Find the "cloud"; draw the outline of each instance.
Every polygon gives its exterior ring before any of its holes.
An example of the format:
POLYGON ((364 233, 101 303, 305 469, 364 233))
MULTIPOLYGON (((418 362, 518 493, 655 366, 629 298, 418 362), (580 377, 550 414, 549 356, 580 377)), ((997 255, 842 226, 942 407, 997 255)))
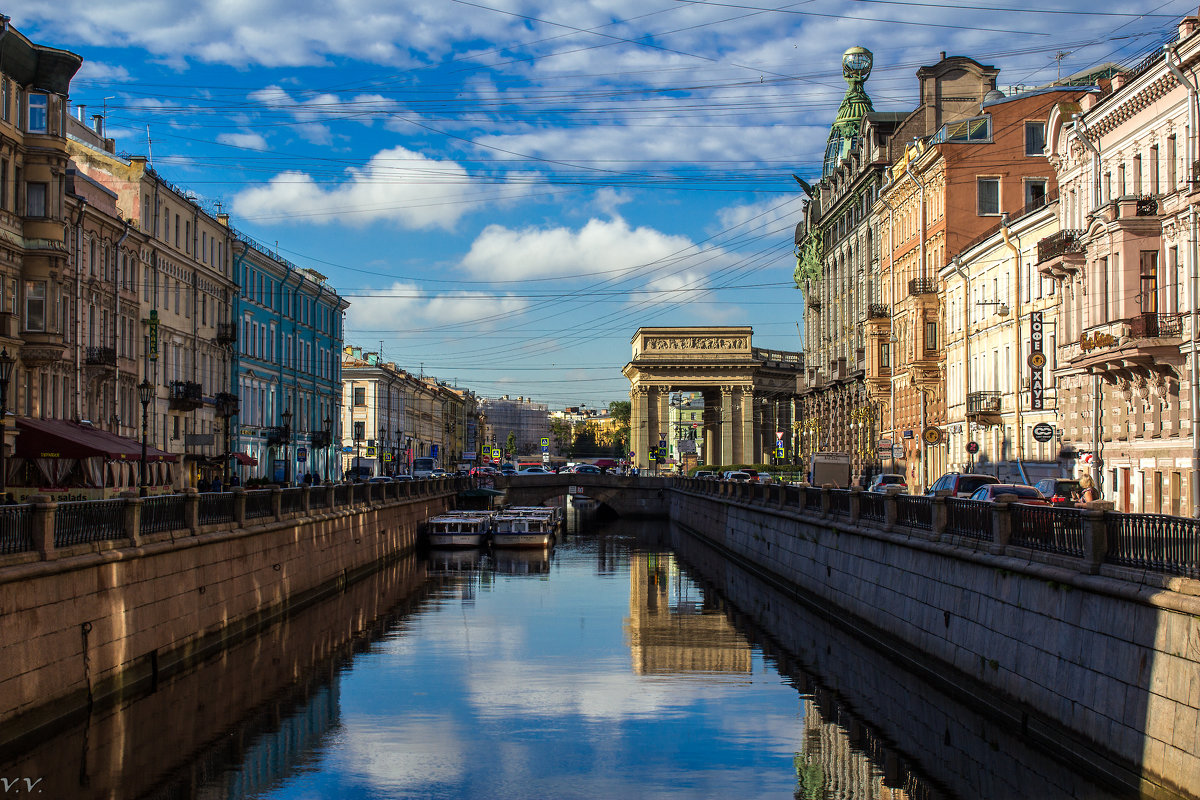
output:
POLYGON ((522 312, 528 305, 527 300, 484 292, 456 291, 434 294, 412 283, 395 282, 389 287, 368 292, 362 296, 350 295, 351 305, 347 312, 347 330, 378 330, 385 321, 404 321, 405 327, 438 326, 470 322, 485 330, 499 327, 508 319, 522 312))
POLYGON ((496 224, 487 226, 474 241, 460 265, 471 275, 502 280, 513 280, 540 277, 563 277, 602 272, 617 273, 651 265, 659 266, 683 252, 694 251, 694 245, 687 237, 668 235, 648 227, 631 228, 623 218, 609 220, 592 219, 577 231, 564 227, 511 229, 496 224))
POLYGON ((219 134, 216 138, 217 142, 235 147, 256 150, 264 150, 268 149, 268 145, 264 137, 257 133, 249 132, 238 132, 236 133, 225 133, 219 134))
POLYGON ((800 220, 803 203, 801 190, 798 185, 796 196, 777 195, 755 203, 730 206, 718 210, 717 217, 720 230, 728 230, 745 226, 744 231, 733 231, 737 233, 778 229, 784 224, 793 225, 800 220))
POLYGON ((72 82, 77 84, 90 81, 103 84, 114 83, 126 83, 134 80, 133 76, 125 66, 113 65, 98 61, 85 60, 72 82))
POLYGON ((438 161, 401 147, 378 152, 364 167, 349 169, 345 180, 327 187, 320 184, 310 175, 296 171, 284 172, 270 180, 267 185, 242 191, 234 200, 235 213, 250 219, 316 224, 341 223, 360 226, 383 221, 408 229, 451 228, 470 208, 491 198, 478 197, 477 188, 465 169, 453 161, 438 161))

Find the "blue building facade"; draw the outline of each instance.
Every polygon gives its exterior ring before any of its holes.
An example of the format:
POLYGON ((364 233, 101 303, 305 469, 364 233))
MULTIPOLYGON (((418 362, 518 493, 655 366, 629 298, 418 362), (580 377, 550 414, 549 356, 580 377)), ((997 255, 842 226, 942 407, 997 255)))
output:
POLYGON ((300 267, 273 253, 239 232, 234 247, 234 278, 238 288, 233 317, 238 328, 233 370, 238 399, 235 429, 231 433, 232 467, 241 480, 264 479, 269 482, 299 482, 308 473, 316 481, 340 478, 340 460, 337 455, 340 444, 341 362, 345 311, 349 304, 326 281, 326 277, 312 269, 300 267))

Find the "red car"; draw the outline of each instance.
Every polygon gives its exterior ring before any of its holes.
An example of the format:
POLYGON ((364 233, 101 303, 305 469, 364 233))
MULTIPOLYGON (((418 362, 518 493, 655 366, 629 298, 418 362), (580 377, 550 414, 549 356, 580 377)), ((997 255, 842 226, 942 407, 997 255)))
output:
POLYGON ((1016 495, 1018 503, 1033 505, 1050 505, 1050 501, 1045 498, 1039 490, 1032 486, 1019 484, 1007 484, 995 483, 980 487, 971 495, 969 499, 990 502, 994 502, 998 496, 1006 494, 1016 495))

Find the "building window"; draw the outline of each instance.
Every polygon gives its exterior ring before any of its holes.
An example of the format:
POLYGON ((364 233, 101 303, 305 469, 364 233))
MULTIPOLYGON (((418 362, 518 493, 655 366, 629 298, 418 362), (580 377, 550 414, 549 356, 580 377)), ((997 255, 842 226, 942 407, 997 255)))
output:
POLYGON ((1025 154, 1028 156, 1043 156, 1045 145, 1045 123, 1040 121, 1027 121, 1025 124, 1025 154))
POLYGON ((26 207, 25 215, 29 217, 47 217, 47 198, 48 184, 40 182, 31 182, 27 184, 26 207))
POLYGON ((1160 179, 1159 148, 1156 143, 1150 149, 1149 186, 1149 191, 1151 195, 1158 195, 1160 191, 1160 179))
POLYGON ((978 178, 977 183, 977 199, 978 215, 982 216, 991 215, 998 215, 1000 211, 1000 178, 978 178))
POLYGON ((29 93, 28 98, 28 131, 32 133, 48 133, 48 96, 41 93, 29 93))
POLYGON ((1026 179, 1025 182, 1025 209, 1030 210, 1036 209, 1045 206, 1047 198, 1047 181, 1044 179, 1026 179))
POLYGON ((361 407, 366 405, 366 391, 365 387, 355 387, 353 390, 353 405, 361 407))
POLYGON ((925 328, 925 351, 934 351, 938 348, 937 339, 937 321, 927 321, 925 328))
POLYGON ((4 78, 2 84, 2 89, 0 89, 0 104, 2 104, 2 108, 0 108, 0 119, 8 123, 11 119, 12 85, 8 78, 4 78))
POLYGON ((1172 135, 1167 138, 1166 147, 1167 177, 1167 191, 1173 191, 1176 189, 1176 182, 1177 178, 1176 167, 1176 137, 1172 135))
POLYGON ((1157 261, 1158 251, 1141 251, 1141 304, 1143 313, 1157 313, 1158 309, 1157 290, 1157 261))
POLYGON ((886 342, 881 342, 879 347, 880 363, 881 369, 890 369, 890 343, 886 342))
POLYGON ((30 331, 46 331, 45 313, 46 309, 46 281, 25 281, 25 290, 26 309, 25 318, 25 328, 30 331))

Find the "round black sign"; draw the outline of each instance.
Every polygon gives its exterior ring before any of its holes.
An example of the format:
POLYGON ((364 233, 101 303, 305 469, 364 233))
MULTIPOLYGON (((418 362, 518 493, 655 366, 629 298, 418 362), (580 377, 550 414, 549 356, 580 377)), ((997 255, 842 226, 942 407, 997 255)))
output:
POLYGON ((969 441, 966 445, 966 449, 968 453, 972 454, 976 454, 979 450, 979 444, 974 441, 969 441))
POLYGON ((1043 422, 1034 426, 1032 430, 1032 434, 1035 440, 1042 443, 1050 441, 1054 436, 1054 426, 1043 422))

